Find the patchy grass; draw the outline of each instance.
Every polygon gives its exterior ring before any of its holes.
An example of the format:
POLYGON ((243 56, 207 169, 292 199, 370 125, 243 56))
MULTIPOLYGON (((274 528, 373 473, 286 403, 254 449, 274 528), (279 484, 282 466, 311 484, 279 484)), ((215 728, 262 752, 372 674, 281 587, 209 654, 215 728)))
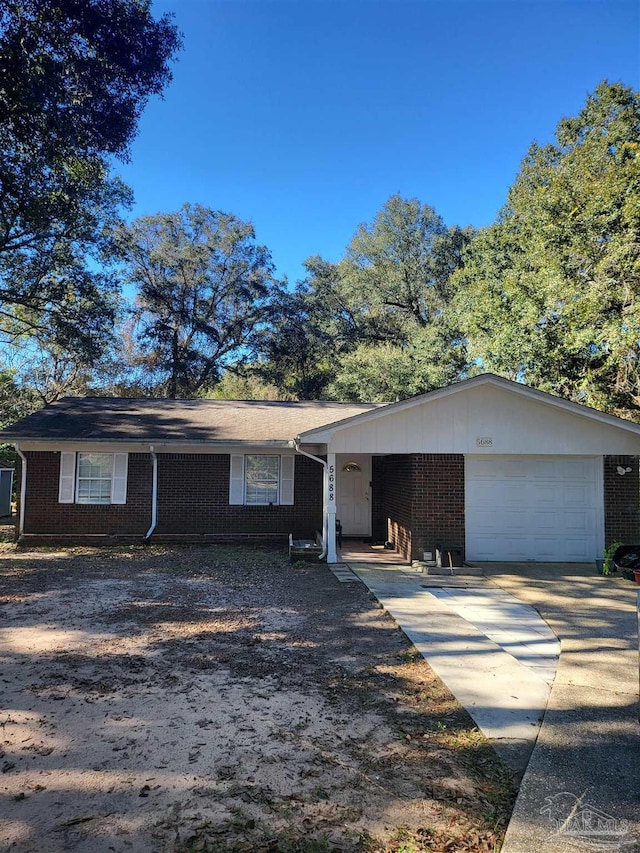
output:
POLYGON ((136 546, 110 549, 71 548, 24 551, 6 543, 0 550, 1 653, 6 712, 0 713, 0 765, 6 823, 0 846, 16 850, 167 851, 237 851, 241 853, 421 853, 425 851, 492 851, 499 847, 513 803, 512 776, 441 681, 361 584, 340 584, 324 566, 308 563, 292 565, 281 552, 261 548, 136 546))

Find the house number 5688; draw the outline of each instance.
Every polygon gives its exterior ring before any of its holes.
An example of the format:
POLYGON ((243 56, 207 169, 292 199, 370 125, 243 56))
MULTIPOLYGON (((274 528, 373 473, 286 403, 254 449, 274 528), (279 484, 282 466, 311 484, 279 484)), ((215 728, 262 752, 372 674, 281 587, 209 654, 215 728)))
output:
POLYGON ((329 485, 328 487, 329 491, 329 501, 335 501, 335 469, 332 464, 329 468, 329 475, 328 479, 329 485))

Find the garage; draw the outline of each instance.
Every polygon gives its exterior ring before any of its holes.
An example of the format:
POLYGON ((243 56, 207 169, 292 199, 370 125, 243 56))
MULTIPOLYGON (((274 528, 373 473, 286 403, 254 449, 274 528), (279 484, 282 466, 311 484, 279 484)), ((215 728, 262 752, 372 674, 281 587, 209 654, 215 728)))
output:
POLYGON ((465 456, 466 559, 484 561, 586 562, 601 554, 604 543, 603 480, 602 457, 542 456, 470 456, 465 456))

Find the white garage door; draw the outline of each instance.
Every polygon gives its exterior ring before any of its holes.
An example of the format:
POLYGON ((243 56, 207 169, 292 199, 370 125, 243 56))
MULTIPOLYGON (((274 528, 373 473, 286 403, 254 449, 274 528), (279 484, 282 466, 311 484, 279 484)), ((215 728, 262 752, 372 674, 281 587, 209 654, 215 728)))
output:
POLYGON ((591 561, 602 552, 604 538, 602 457, 467 456, 465 460, 466 559, 484 561, 527 561, 576 562, 591 561))

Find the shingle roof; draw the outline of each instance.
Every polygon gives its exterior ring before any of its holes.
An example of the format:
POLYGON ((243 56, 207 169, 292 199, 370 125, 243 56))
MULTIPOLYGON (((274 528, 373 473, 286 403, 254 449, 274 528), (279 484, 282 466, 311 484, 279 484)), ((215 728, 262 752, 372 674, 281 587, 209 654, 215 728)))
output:
POLYGON ((40 440, 115 441, 255 442, 290 441, 303 432, 339 421, 377 408, 380 404, 323 402, 317 401, 293 402, 107 398, 94 397, 76 398, 69 397, 60 400, 0 431, 0 441, 40 440))

